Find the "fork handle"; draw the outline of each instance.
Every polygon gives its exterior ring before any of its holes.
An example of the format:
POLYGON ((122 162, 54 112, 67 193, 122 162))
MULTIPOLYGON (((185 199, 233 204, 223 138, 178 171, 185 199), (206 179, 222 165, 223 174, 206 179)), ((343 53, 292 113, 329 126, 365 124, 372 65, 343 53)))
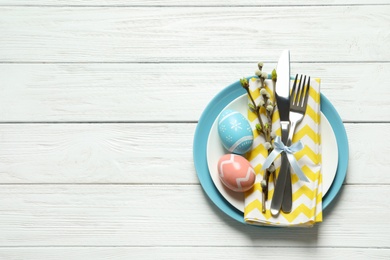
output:
POLYGON ((293 122, 295 121, 291 122, 290 126, 290 130, 289 131, 287 140, 286 145, 289 146, 292 144, 292 141, 296 126, 297 126, 297 122, 293 122))
MULTIPOLYGON (((282 211, 286 213, 290 213, 292 210, 292 184, 290 168, 288 166, 285 186, 283 199, 282 206, 282 211)), ((292 140, 295 130, 297 124, 293 121, 291 124, 286 145, 289 146, 292 144, 292 140)))

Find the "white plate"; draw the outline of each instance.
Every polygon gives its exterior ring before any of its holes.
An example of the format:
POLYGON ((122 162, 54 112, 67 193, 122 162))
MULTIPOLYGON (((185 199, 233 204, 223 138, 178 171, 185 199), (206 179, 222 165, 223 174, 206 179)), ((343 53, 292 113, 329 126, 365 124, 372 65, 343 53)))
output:
MULTIPOLYGON (((223 197, 234 207, 243 212, 244 210, 244 194, 242 193, 232 191, 223 185, 218 176, 217 166, 219 158, 227 152, 222 145, 219 138, 217 126, 218 116, 213 124, 208 137, 207 146, 207 161, 210 174, 213 181, 216 187, 223 197)), ((337 170, 338 162, 338 149, 335 134, 327 118, 321 112, 321 124, 320 129, 321 133, 322 155, 323 192, 324 197, 331 186, 337 170)), ((245 94, 230 102, 224 109, 232 109, 241 112, 246 118, 247 112, 247 95, 245 94)))

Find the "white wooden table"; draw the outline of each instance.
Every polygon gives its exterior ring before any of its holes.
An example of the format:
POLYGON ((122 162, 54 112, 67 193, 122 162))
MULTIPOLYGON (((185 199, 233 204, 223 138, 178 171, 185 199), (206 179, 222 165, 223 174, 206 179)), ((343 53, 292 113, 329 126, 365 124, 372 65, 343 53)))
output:
POLYGON ((201 0, 193 1, 163 0, 97 0, 93 1, 77 0, 0 0, 0 259, 309 259, 347 258, 354 259, 390 258, 389 198, 390 194, 389 154, 390 130, 390 4, 389 0, 291 1, 267 0, 263 1, 201 0), (197 121, 208 102, 226 86, 244 76, 252 76, 258 61, 265 61, 265 71, 272 71, 282 49, 291 49, 292 73, 302 72, 322 79, 322 92, 334 105, 345 123, 350 145, 349 167, 346 180, 338 197, 324 212, 324 222, 310 229, 257 228, 241 224, 224 214, 207 198, 200 185, 193 165, 192 142, 197 121))

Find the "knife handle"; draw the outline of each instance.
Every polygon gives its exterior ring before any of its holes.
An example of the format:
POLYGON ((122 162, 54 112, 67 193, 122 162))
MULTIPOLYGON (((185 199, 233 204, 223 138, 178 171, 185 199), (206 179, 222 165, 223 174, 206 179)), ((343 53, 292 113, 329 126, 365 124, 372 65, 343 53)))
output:
POLYGON ((281 207, 283 199, 284 192, 286 180, 287 178, 287 170, 289 167, 288 158, 287 160, 287 155, 283 152, 281 155, 281 160, 282 160, 280 169, 273 195, 271 205, 271 214, 275 216, 279 214, 281 207))
MULTIPOLYGON (((278 177, 277 179, 271 204, 271 214, 275 216, 279 214, 282 204, 283 200, 284 192, 287 176, 287 171, 289 167, 289 163, 287 157, 287 155, 283 152, 281 155, 281 165, 278 177)), ((282 140, 285 144, 288 138, 289 128, 290 123, 288 122, 290 121, 281 121, 282 135, 282 140)))
POLYGON ((282 205, 282 211, 286 213, 290 213, 292 210, 292 183, 291 176, 290 167, 288 167, 286 175, 286 179, 284 193, 282 205))

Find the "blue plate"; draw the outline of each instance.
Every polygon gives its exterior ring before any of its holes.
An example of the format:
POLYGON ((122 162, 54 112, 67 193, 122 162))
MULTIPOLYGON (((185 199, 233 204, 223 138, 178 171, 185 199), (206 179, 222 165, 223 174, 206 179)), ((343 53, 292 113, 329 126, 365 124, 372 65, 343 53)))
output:
MULTIPOLYGON (((208 196, 219 209, 229 216, 236 220, 245 224, 243 214, 229 203, 218 191, 213 182, 208 168, 206 155, 207 147, 207 140, 212 126, 221 111, 233 100, 246 93, 238 81, 224 89, 214 97, 203 112, 199 120, 195 133, 193 147, 193 153, 195 168, 201 185, 208 196)), ((321 93, 321 110, 331 125, 337 140, 338 148, 338 165, 336 175, 330 188, 323 199, 323 209, 325 209, 335 198, 340 190, 345 179, 347 170, 349 153, 347 135, 342 121, 336 110, 327 98, 321 93)))

